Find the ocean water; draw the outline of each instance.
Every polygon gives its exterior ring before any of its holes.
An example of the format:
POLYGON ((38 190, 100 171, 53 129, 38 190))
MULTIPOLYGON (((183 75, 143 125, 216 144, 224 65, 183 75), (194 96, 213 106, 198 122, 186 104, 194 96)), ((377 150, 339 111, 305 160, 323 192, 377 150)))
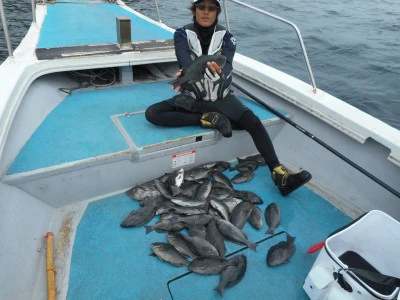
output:
MULTIPOLYGON (((317 87, 400 130, 400 0, 340 0, 336 1, 320 0, 305 0, 301 1, 293 0, 280 1, 274 0, 246 0, 245 2, 295 23, 301 32, 313 72, 317 87)), ((227 3, 230 28, 238 43, 238 52, 261 61, 309 83, 309 77, 298 39, 292 27, 228 1, 227 3)), ((13 47, 17 46, 29 28, 32 17, 30 2, 2 0, 7 15, 8 25, 13 47)), ((191 1, 173 0, 171 1, 158 1, 162 21, 173 28, 177 28, 192 21, 188 8, 191 1)), ((125 1, 131 7, 146 15, 158 20, 154 1, 144 0, 125 1)), ((2 28, 0 24, 0 62, 4 61, 8 54, 2 28)), ((223 12, 220 16, 220 23, 225 26, 225 20, 223 12)))

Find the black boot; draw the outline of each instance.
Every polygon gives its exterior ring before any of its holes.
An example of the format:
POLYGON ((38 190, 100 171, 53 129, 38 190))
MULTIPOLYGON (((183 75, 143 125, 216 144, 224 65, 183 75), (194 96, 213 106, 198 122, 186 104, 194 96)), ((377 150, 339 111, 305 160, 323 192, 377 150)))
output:
POLYGON ((209 113, 204 113, 201 118, 201 126, 207 128, 212 128, 218 130, 225 137, 231 137, 232 135, 232 129, 231 124, 228 118, 225 116, 216 112, 207 112, 209 113))
POLYGON ((282 195, 285 196, 306 183, 312 178, 311 174, 308 171, 304 170, 299 173, 291 174, 290 175, 286 168, 282 165, 278 165, 280 166, 274 168, 271 174, 272 179, 279 189, 282 195))

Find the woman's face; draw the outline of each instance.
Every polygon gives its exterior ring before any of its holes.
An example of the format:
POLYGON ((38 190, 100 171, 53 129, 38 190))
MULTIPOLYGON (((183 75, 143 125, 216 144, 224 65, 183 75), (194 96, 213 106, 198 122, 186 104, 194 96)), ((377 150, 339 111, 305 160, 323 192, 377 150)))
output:
POLYGON ((212 0, 204 0, 196 4, 196 8, 195 15, 196 20, 200 25, 204 27, 208 27, 212 25, 215 21, 217 17, 218 10, 217 9, 216 3, 212 0))

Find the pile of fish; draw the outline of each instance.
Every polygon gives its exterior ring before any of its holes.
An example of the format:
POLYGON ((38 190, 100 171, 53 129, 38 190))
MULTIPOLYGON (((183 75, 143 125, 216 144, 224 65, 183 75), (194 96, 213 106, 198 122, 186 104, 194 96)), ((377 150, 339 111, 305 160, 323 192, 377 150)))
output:
MULTIPOLYGON (((166 234, 168 243, 157 242, 151 245, 152 253, 161 260, 177 266, 185 266, 192 272, 205 275, 220 274, 220 282, 216 289, 222 296, 225 288, 233 286, 242 279, 246 271, 247 264, 245 255, 237 255, 229 259, 225 258, 226 252, 225 241, 229 241, 240 245, 244 245, 256 252, 257 244, 250 242, 242 229, 248 221, 255 229, 261 229, 263 222, 262 210, 256 205, 264 202, 257 194, 250 191, 241 191, 234 189, 231 180, 221 172, 228 170, 238 170, 239 174, 252 171, 263 163, 258 154, 240 160, 236 166, 232 168, 228 162, 218 161, 207 163, 188 170, 180 169, 172 173, 166 174, 154 180, 134 187, 126 192, 131 198, 140 201, 141 208, 131 212, 121 221, 120 227, 135 227, 144 225, 151 221, 155 216, 161 216, 154 225, 144 226, 147 234, 153 231, 166 234), (189 235, 182 233, 182 229, 186 229, 189 235)), ((293 254, 295 249, 292 238, 289 247, 285 244, 274 245, 267 254, 267 264, 271 266, 277 265, 283 262, 280 254, 286 255, 285 260, 293 254)), ((280 211, 278 206, 274 203, 269 205, 265 211, 265 216, 269 229, 266 233, 273 234, 280 221, 280 211)))

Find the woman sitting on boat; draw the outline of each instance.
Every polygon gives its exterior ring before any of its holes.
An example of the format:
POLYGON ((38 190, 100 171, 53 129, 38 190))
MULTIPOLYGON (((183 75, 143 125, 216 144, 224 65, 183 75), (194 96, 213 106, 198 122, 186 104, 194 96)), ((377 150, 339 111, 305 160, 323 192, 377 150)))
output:
MULTIPOLYGON (((287 170, 279 161, 268 133, 258 117, 238 99, 230 88, 232 77, 232 63, 236 48, 236 41, 233 35, 218 23, 218 19, 221 9, 219 0, 194 0, 190 9, 193 15, 193 22, 175 31, 174 36, 175 50, 178 62, 181 68, 186 68, 197 58, 203 55, 210 55, 221 54, 226 57, 226 62, 222 69, 215 61, 208 62, 204 77, 193 84, 176 87, 176 92, 181 91, 181 95, 172 98, 150 106, 146 111, 146 119, 155 125, 175 127, 199 125, 203 127, 216 129, 225 137, 232 137, 232 127, 245 130, 250 134, 259 152, 265 160, 271 172, 272 179, 284 196, 311 180, 311 174, 304 170, 300 173, 290 174, 287 170)), ((176 74, 178 78, 184 75, 182 69, 176 74)))

